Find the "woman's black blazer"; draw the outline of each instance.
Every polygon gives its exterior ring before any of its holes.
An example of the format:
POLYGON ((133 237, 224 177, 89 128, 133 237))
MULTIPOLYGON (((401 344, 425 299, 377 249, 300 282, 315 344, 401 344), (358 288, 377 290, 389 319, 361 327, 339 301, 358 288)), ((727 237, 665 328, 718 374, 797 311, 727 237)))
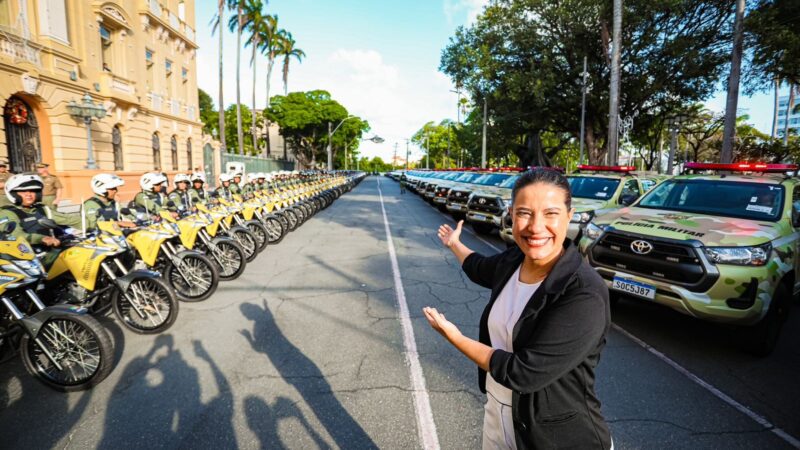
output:
MULTIPOLYGON (((564 252, 549 275, 528 302, 513 330, 513 353, 495 349, 490 361, 490 373, 497 382, 513 391, 512 407, 516 441, 518 449, 584 448, 609 449, 611 445, 609 429, 601 414, 600 403, 594 390, 595 372, 610 324, 608 289, 601 277, 583 259, 572 242, 568 238, 564 244, 564 252)), ((488 257, 473 253, 464 261, 462 268, 473 282, 492 290, 490 300, 480 319, 479 339, 483 344, 491 346, 488 324, 489 313, 497 297, 524 259, 522 251, 515 246, 502 253, 488 257)), ((479 369, 480 391, 485 392, 486 372, 479 369)))

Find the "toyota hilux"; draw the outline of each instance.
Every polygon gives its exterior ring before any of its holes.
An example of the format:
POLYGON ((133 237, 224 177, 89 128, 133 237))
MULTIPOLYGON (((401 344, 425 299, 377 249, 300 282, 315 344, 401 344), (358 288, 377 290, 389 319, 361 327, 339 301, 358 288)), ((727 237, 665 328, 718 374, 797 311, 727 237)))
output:
POLYGON ((704 320, 741 326, 743 332, 736 334, 746 349, 755 354, 766 355, 773 350, 795 294, 798 290, 798 237, 800 233, 800 178, 786 173, 797 171, 797 165, 744 163, 738 164, 687 163, 685 169, 695 173, 678 176, 660 183, 633 205, 596 216, 586 227, 579 245, 583 254, 606 282, 612 292, 663 305, 685 314, 704 320))

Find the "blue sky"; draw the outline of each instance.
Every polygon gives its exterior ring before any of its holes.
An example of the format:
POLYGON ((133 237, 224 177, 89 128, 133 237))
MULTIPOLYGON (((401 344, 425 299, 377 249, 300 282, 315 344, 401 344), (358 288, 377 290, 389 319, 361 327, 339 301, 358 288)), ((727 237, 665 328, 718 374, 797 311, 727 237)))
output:
MULTIPOLYGON (((290 67, 289 91, 326 89, 352 113, 369 120, 373 133, 385 138, 384 144, 362 143, 360 152, 369 156, 380 156, 387 160, 391 158, 396 141, 399 145, 398 156, 405 151, 405 140, 429 120, 455 119, 457 98, 450 80, 438 71, 440 53, 457 27, 472 22, 487 0, 271 0, 267 7, 269 13, 278 15, 280 27, 289 30, 308 57, 300 64, 293 60, 290 67)), ((197 65, 199 86, 217 100, 218 47, 217 38, 211 36, 209 24, 216 10, 214 0, 197 0, 197 26, 199 47, 197 65)), ((740 100, 740 111, 750 115, 753 123, 765 132, 771 128, 771 92, 740 100)), ((236 35, 226 32, 224 48, 226 59, 224 89, 226 105, 235 102, 235 67, 236 35)), ((242 53, 242 102, 251 105, 252 73, 249 48, 242 53)), ((256 86, 256 107, 262 109, 265 103, 265 59, 260 56, 256 86)), ((273 72, 271 95, 283 94, 280 61, 273 72)), ((712 110, 722 111, 725 104, 725 92, 720 92, 706 103, 712 110)), ((412 155, 423 154, 411 146, 412 155)))

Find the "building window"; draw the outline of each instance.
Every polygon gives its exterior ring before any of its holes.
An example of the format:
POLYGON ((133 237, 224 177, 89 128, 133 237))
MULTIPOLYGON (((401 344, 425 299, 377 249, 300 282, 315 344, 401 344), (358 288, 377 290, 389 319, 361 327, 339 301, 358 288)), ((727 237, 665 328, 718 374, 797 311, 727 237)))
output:
POLYGON ((155 170, 157 171, 161 170, 161 163, 160 144, 160 140, 158 134, 154 133, 152 137, 153 161, 153 165, 155 170))
POLYGON ((191 140, 192 139, 187 139, 186 145, 187 159, 187 167, 188 171, 192 171, 193 169, 192 145, 191 140))
POLYGON ((179 170, 178 157, 178 151, 177 138, 173 135, 171 139, 171 154, 172 166, 172 170, 179 170))
MULTIPOLYGON (((39 0, 39 8, 40 34, 46 36, 56 39, 65 43, 69 43, 68 29, 67 24, 67 13, 65 5, 65 0, 39 0)), ((9 2, 5 1, 0 1, 0 9, 7 8, 9 2)))
POLYGON ((122 143, 122 138, 121 131, 118 125, 112 129, 112 142, 114 161, 114 168, 119 171, 124 170, 123 156, 122 143))
POLYGON ((165 59, 165 69, 167 76, 171 75, 172 73, 173 64, 171 60, 167 59, 166 61, 165 59))
POLYGON ((182 81, 185 82, 188 80, 188 69, 184 67, 183 66, 181 73, 182 81))
POLYGON ((147 66, 152 66, 154 63, 154 53, 153 51, 149 49, 145 49, 145 57, 147 66))
POLYGON ((173 95, 172 82, 171 76, 173 69, 173 62, 167 59, 165 62, 165 66, 166 76, 165 81, 168 100, 172 100, 173 95))
POLYGON ((102 24, 99 27, 101 43, 101 58, 102 70, 108 72, 112 72, 113 58, 113 44, 112 33, 107 27, 102 24))

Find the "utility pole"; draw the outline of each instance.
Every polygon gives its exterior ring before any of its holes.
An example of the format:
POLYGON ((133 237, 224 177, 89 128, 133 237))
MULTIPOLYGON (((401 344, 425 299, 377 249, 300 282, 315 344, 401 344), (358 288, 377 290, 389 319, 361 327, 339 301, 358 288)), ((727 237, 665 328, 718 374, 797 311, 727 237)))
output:
POLYGON ((398 144, 399 143, 395 142, 394 147, 394 154, 392 162, 392 167, 394 171, 394 167, 397 161, 397 152, 398 144))
POLYGON ((733 48, 731 58, 731 69, 728 81, 728 88, 726 106, 726 113, 724 121, 723 141, 721 151, 720 162, 726 164, 731 163, 733 159, 733 148, 736 131, 736 124, 742 55, 743 49, 743 20, 745 5, 745 0, 737 0, 734 27, 734 37, 733 48))
POLYGON ((618 160, 618 143, 619 137, 618 132, 619 110, 620 67, 621 51, 622 4, 622 0, 614 0, 613 27, 611 70, 611 79, 609 99, 608 157, 609 156, 609 165, 616 165, 618 160))
POLYGON ((587 69, 587 57, 585 56, 583 61, 582 84, 582 95, 581 116, 580 137, 580 141, 579 164, 583 164, 584 159, 585 133, 585 115, 586 105, 587 83, 588 74, 587 69))
POLYGON ((328 171, 333 171, 332 150, 332 126, 331 122, 328 122, 328 134, 327 157, 327 167, 328 171))
POLYGON ((426 132, 425 139, 426 159, 426 169, 429 169, 429 158, 430 154, 429 143, 428 145, 429 139, 427 134, 426 132))
POLYGON ((407 172, 409 169, 409 139, 406 139, 406 159, 405 166, 407 172))
POLYGON ((344 168, 346 172, 348 169, 348 145, 349 144, 345 143, 344 162, 344 168))
POLYGON ((483 124, 482 137, 482 143, 481 164, 481 168, 485 169, 487 166, 487 103, 488 101, 486 96, 484 96, 483 124))

